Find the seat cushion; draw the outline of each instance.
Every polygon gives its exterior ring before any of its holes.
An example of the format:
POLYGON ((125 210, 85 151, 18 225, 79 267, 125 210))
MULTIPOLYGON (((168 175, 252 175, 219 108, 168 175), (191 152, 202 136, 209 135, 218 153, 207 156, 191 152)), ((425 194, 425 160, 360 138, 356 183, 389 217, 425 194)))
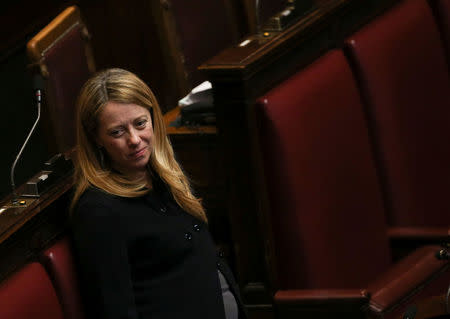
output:
POLYGON ((44 268, 38 263, 34 262, 27 265, 13 275, 0 285, 0 318, 5 319, 63 319, 63 313, 55 291, 49 278, 44 268))

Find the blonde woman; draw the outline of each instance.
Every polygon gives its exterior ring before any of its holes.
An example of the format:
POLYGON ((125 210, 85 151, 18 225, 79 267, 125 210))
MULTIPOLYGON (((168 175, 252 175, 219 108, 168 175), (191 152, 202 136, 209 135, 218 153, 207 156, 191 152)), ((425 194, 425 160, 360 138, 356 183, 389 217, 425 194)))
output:
POLYGON ((231 272, 218 255, 208 230, 205 212, 199 200, 193 195, 188 181, 174 157, 173 151, 166 134, 161 112, 155 97, 147 85, 135 75, 122 69, 108 69, 93 76, 82 88, 77 104, 77 148, 75 164, 76 187, 72 204, 72 227, 75 250, 80 271, 82 292, 88 318, 102 319, 143 318, 191 318, 238 319, 246 316, 231 272))

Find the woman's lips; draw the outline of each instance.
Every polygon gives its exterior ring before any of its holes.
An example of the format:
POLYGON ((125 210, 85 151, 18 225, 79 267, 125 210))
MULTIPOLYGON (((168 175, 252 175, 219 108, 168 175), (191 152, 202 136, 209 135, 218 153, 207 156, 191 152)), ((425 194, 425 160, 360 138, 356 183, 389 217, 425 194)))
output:
POLYGON ((138 158, 144 155, 144 154, 146 150, 146 148, 144 148, 140 150, 129 155, 132 158, 138 158))

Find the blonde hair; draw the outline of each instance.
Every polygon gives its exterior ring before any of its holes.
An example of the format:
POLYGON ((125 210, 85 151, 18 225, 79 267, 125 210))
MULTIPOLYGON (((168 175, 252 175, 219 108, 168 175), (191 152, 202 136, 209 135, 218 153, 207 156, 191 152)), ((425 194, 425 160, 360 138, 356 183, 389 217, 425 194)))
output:
POLYGON ((77 103, 76 136, 77 134, 77 149, 75 153, 75 180, 76 186, 71 206, 72 212, 78 200, 88 187, 93 186, 111 194, 123 197, 139 197, 151 191, 145 187, 147 180, 137 181, 131 181, 111 168, 107 161, 102 164, 101 156, 96 141, 97 128, 99 115, 106 104, 111 101, 118 103, 135 104, 149 109, 152 117, 154 133, 154 139, 153 148, 148 165, 149 176, 155 177, 155 173, 167 185, 179 206, 192 215, 206 222, 206 215, 199 199, 193 195, 187 178, 174 157, 173 149, 167 137, 164 123, 160 108, 154 95, 148 86, 134 74, 122 69, 114 68, 99 72, 86 82, 79 95, 77 103))

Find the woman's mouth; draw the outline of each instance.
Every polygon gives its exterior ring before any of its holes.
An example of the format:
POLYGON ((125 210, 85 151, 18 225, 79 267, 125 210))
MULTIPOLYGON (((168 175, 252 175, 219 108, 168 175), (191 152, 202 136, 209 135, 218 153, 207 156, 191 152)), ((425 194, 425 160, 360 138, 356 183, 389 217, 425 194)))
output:
POLYGON ((142 148, 142 149, 130 154, 129 157, 133 159, 139 158, 140 157, 144 155, 146 150, 146 148, 142 148))

